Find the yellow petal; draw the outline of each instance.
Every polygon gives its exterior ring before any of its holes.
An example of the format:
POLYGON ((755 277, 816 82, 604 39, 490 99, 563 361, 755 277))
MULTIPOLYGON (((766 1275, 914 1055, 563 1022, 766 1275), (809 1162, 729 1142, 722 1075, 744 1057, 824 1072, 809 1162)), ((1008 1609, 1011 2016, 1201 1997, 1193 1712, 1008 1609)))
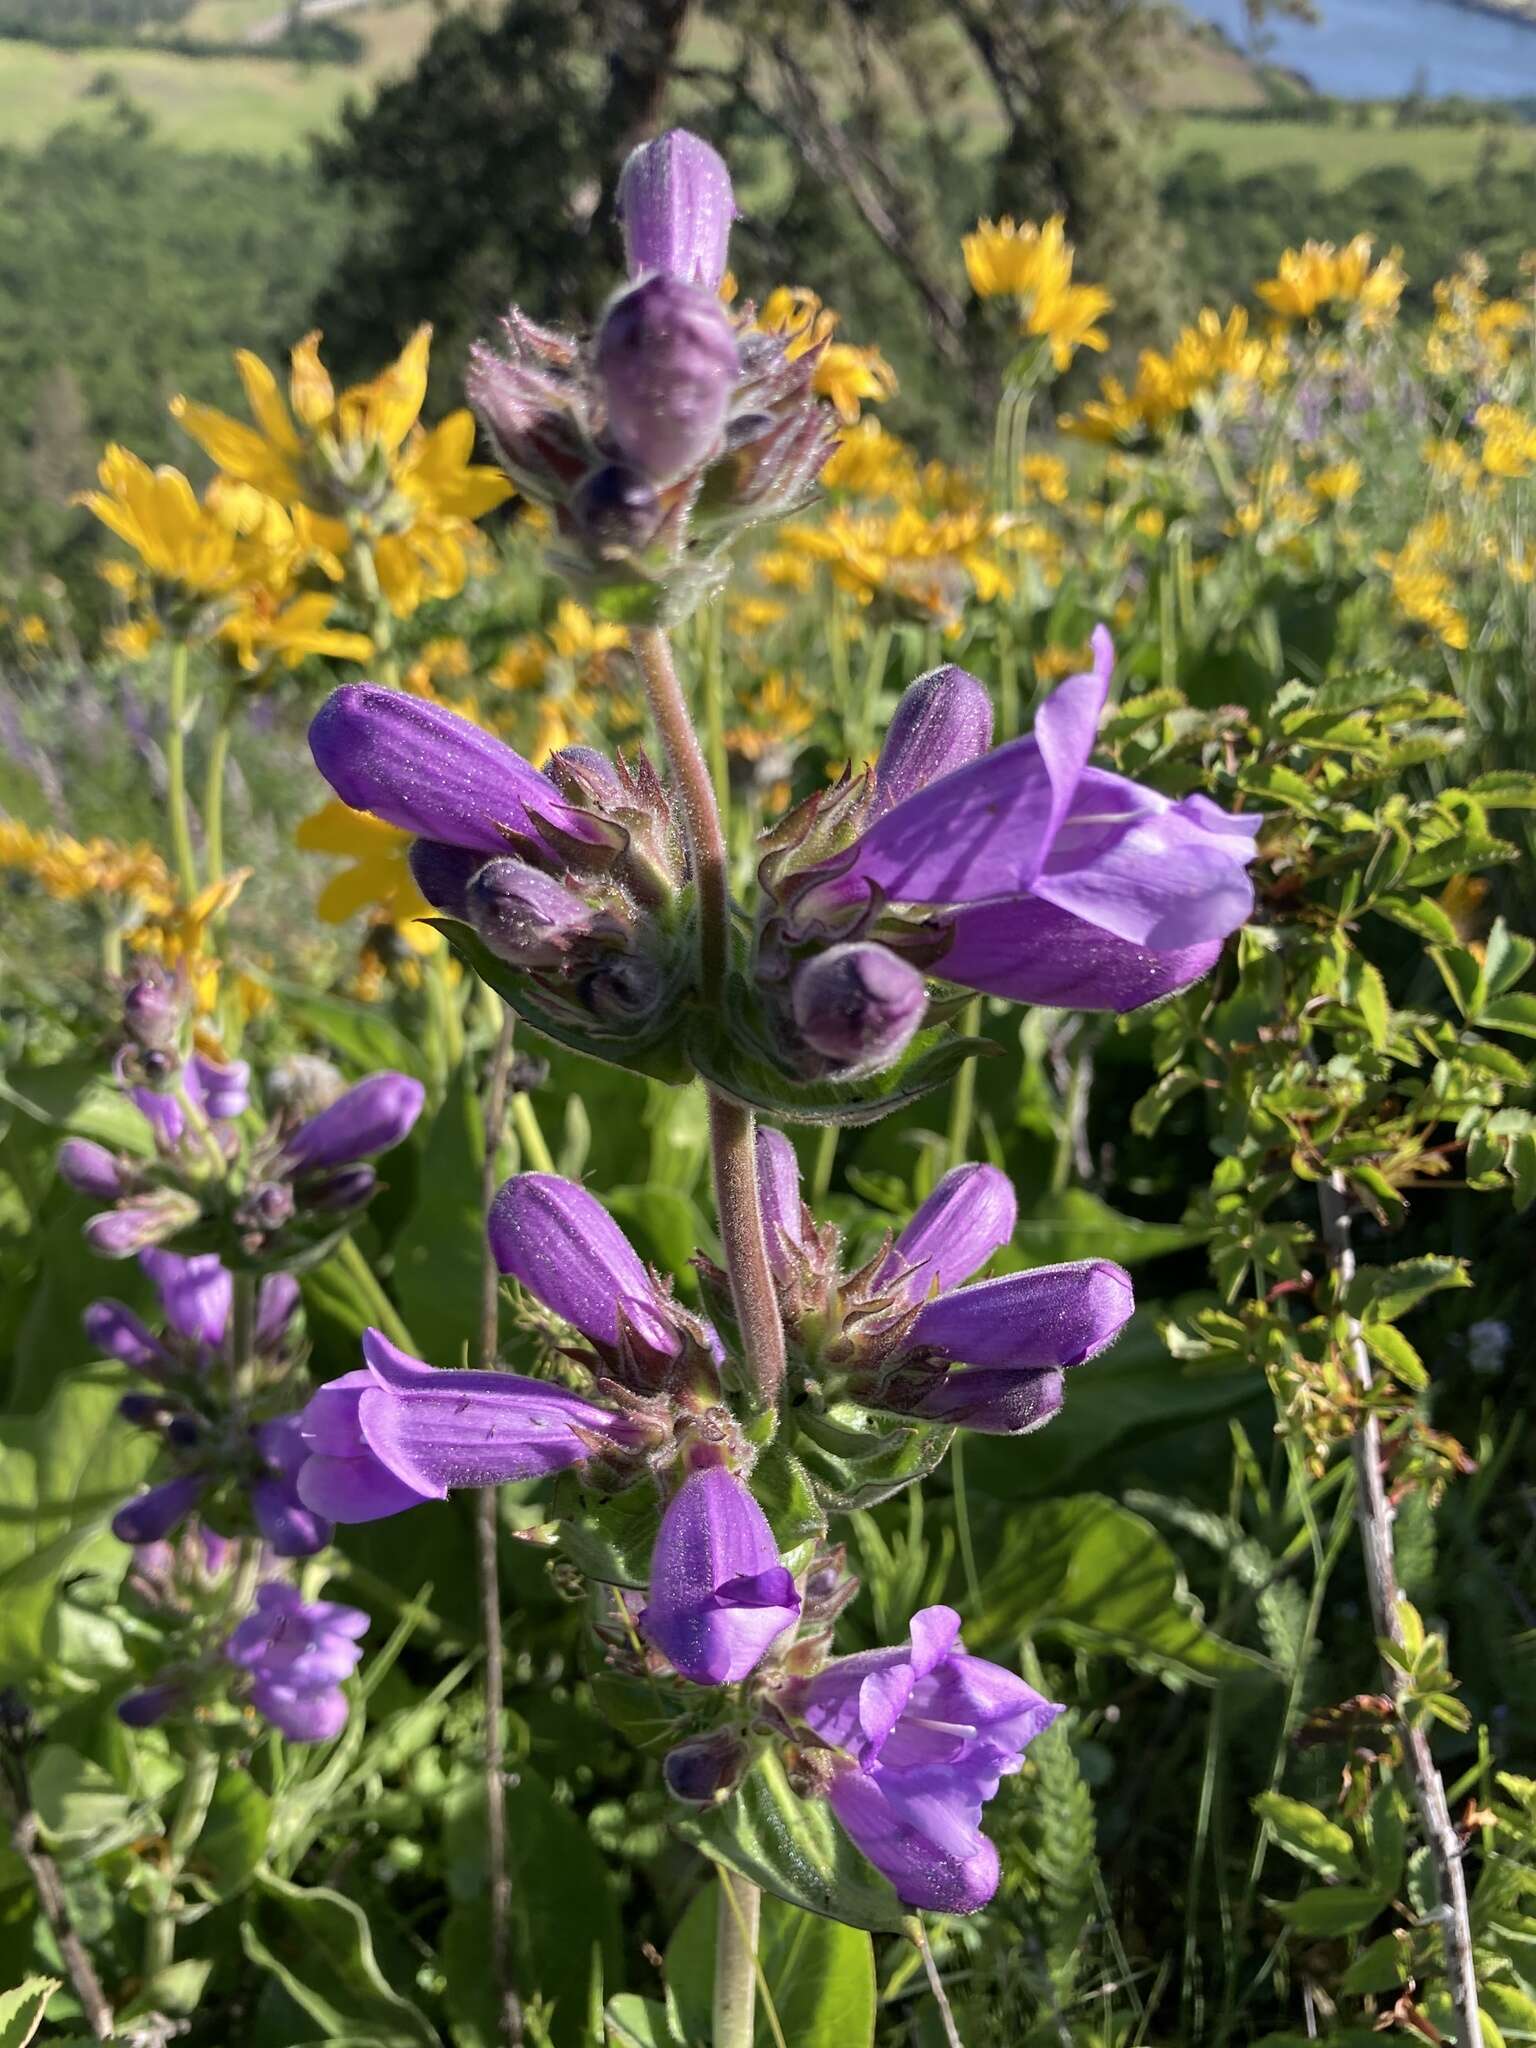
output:
POLYGON ((334 385, 319 356, 320 332, 315 330, 301 339, 291 351, 290 397, 295 415, 314 432, 329 424, 335 411, 334 385))
POLYGON ((281 396, 275 375, 265 363, 249 350, 237 350, 234 358, 252 413, 265 436, 286 456, 297 456, 301 451, 301 445, 281 396))
POLYGON ((214 408, 198 404, 179 395, 171 400, 170 413, 220 468, 233 477, 252 484, 283 501, 296 495, 295 479, 289 466, 259 433, 214 408))

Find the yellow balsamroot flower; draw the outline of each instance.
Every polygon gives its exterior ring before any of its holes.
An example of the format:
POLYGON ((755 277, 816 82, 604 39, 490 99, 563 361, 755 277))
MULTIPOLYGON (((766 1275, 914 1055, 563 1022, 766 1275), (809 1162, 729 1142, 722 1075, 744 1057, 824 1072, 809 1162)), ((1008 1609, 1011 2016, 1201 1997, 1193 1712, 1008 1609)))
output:
POLYGON ((1066 463, 1059 457, 1048 454, 1034 454, 1023 457, 1020 466, 1020 474, 1032 493, 1049 505, 1060 505, 1066 502, 1070 491, 1070 474, 1066 463))
POLYGON ((1300 250, 1288 249, 1280 255, 1276 276, 1255 285, 1256 293, 1281 320, 1310 320, 1327 307, 1357 308, 1363 325, 1378 325, 1395 314, 1406 280, 1397 249, 1372 266, 1372 238, 1362 234, 1355 237, 1340 251, 1331 243, 1308 240, 1300 250))
POLYGON ((834 581, 865 606, 883 599, 900 614, 950 626, 958 623, 967 585, 979 602, 989 602, 1010 589, 1007 576, 989 549, 996 534, 991 516, 979 506, 972 512, 929 517, 914 506, 899 506, 891 515, 871 514, 858 517, 835 508, 822 523, 785 526, 780 533, 781 542, 827 564, 834 581))
POLYGON ((253 870, 244 867, 206 885, 186 904, 174 903, 167 911, 138 927, 128 938, 133 949, 149 954, 183 979, 191 994, 195 1014, 209 1016, 218 1005, 221 961, 208 950, 209 927, 233 906, 253 870))
POLYGON ((1098 323, 1113 307, 1113 298, 1099 287, 1073 282, 1075 253, 1064 233, 1064 215, 1055 215, 1043 224, 983 220, 961 241, 967 273, 974 291, 982 298, 1013 297, 1018 303, 1021 335, 1047 341, 1056 371, 1065 371, 1080 347, 1103 351, 1109 343, 1098 323))
POLYGON ((1536 464, 1536 423, 1514 408, 1490 402, 1480 407, 1474 416, 1474 424, 1484 436, 1481 457, 1483 471, 1492 476, 1519 478, 1529 475, 1536 464))
POLYGON ((270 368, 247 350, 235 357, 255 426, 178 395, 171 412, 223 471, 289 507, 303 506, 317 518, 320 538, 342 556, 354 534, 365 537, 372 550, 380 586, 395 615, 406 616, 426 599, 453 596, 465 583, 474 522, 511 496, 511 486, 497 470, 471 465, 475 430, 472 415, 461 408, 427 431, 417 424, 426 391, 431 328, 419 327, 397 360, 374 378, 337 393, 319 355, 319 333, 308 335, 293 348, 286 404, 270 368))
POLYGON ((748 639, 772 629, 788 616, 788 606, 781 600, 749 593, 738 597, 732 602, 728 616, 729 629, 737 638, 748 639))
POLYGON ((855 497, 909 499, 917 497, 920 488, 919 469, 911 450, 876 419, 866 418, 844 435, 821 474, 821 484, 827 490, 855 497))
POLYGON ((39 613, 28 613, 22 617, 18 623, 18 631, 24 643, 32 647, 44 647, 48 645, 51 637, 47 621, 39 613))
POLYGON ((584 683, 595 684, 607 679, 610 655, 626 647, 628 636, 624 627, 596 620, 573 600, 561 598, 554 619, 545 632, 525 635, 512 643, 489 672, 491 681, 505 688, 520 689, 541 685, 555 661, 567 664, 584 683))
POLYGON ((425 956, 442 944, 441 933, 419 920, 434 914, 413 878, 406 858, 413 836, 334 799, 302 820, 294 831, 294 844, 302 851, 341 858, 350 863, 329 879, 316 902, 316 913, 325 923, 342 924, 364 910, 373 913, 374 921, 390 924, 413 950, 425 956))
POLYGON ((139 457, 118 444, 109 444, 98 467, 99 489, 82 493, 79 502, 133 549, 151 578, 199 596, 220 596, 271 576, 275 557, 291 554, 294 544, 293 526, 280 505, 256 492, 215 479, 200 502, 185 475, 168 465, 152 470, 139 457))
POLYGON ((804 595, 814 587, 815 574, 813 565, 802 556, 788 549, 772 549, 756 557, 752 565, 754 571, 768 586, 791 589, 804 595))
POLYGON ((1363 480, 1361 465, 1353 459, 1347 459, 1312 472, 1306 479, 1306 488, 1321 502, 1331 504, 1344 504, 1353 499, 1361 487, 1363 480))
POLYGON ((803 676, 773 670, 765 676, 759 688, 740 705, 742 722, 727 728, 723 737, 729 753, 753 764, 803 738, 816 721, 816 707, 805 693, 803 676))
POLYGON ((1467 620, 1452 599, 1458 584, 1451 523, 1444 513, 1435 513, 1415 525, 1396 554, 1385 552, 1377 556, 1377 565, 1389 573, 1394 604, 1407 620, 1421 626, 1454 651, 1465 649, 1470 641, 1467 620))
POLYGON ((812 377, 812 391, 832 403, 845 427, 858 422, 862 403, 885 403, 897 394, 896 374, 877 347, 861 347, 831 338, 842 316, 825 306, 817 294, 804 287, 779 286, 771 292, 753 323, 758 331, 787 337, 785 352, 794 361, 816 348, 821 352, 812 377))
POLYGON ((53 831, 36 831, 16 821, 0 819, 0 868, 26 873, 54 900, 68 902, 117 897, 149 916, 167 916, 175 905, 176 887, 160 854, 143 842, 128 847, 100 836, 84 842, 53 831))

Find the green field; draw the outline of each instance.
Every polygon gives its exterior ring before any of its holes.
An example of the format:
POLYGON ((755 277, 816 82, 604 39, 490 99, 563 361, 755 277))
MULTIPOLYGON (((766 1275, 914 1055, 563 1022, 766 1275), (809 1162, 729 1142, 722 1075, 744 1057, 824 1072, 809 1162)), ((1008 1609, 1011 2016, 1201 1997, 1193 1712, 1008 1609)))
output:
POLYGON ((1194 150, 1216 151, 1234 178, 1299 163, 1316 164, 1325 185, 1338 186, 1364 171, 1397 166, 1415 169, 1432 185, 1463 178, 1476 171, 1489 138, 1496 137, 1506 146, 1506 162, 1512 166, 1536 157, 1536 127, 1449 127, 1441 125, 1397 126, 1384 119, 1367 126, 1325 126, 1299 121, 1259 122, 1204 114, 1187 116, 1170 124, 1164 146, 1169 165, 1194 150))

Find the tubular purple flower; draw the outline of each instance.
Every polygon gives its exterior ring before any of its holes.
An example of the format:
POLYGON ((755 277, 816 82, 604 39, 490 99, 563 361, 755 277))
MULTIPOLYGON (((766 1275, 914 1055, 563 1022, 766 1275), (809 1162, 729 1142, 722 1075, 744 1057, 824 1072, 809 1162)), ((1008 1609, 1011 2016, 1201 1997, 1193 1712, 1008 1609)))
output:
POLYGON ((572 941, 592 931, 593 915, 590 907, 558 880, 515 858, 495 858, 481 867, 466 890, 464 900, 466 918, 497 957, 524 968, 555 967, 566 958, 572 941))
POLYGON ((725 162, 709 144, 687 130, 674 129, 632 151, 620 175, 616 203, 622 226, 627 264, 632 278, 654 271, 714 293, 725 273, 730 232, 736 211, 731 181, 725 162))
POLYGON ((912 1346, 935 1350, 964 1365, 1024 1371, 1070 1367, 1091 1358, 1113 1341, 1133 1313, 1134 1295, 1130 1275, 1118 1265, 1101 1259, 1031 1269, 940 1295, 922 1308, 906 1340, 912 1346))
POLYGON ((154 972, 137 978, 125 991, 122 1006, 123 1026, 136 1043, 147 1050, 165 1051, 174 1045, 181 1025, 182 1003, 173 985, 154 972))
POLYGON ((232 1278, 215 1254, 184 1256, 160 1250, 148 1250, 140 1254, 139 1264, 156 1288, 167 1321, 176 1334, 193 1343, 217 1349, 224 1341, 232 1305, 232 1278))
POLYGON ((477 1486, 539 1477, 580 1462, 605 1445, 626 1450, 638 1444, 639 1432, 626 1418, 543 1381, 508 1373, 439 1370, 413 1359, 372 1328, 362 1338, 367 1371, 349 1373, 315 1393, 299 1420, 307 1456, 296 1483, 303 1504, 337 1523, 374 1520, 431 1499, 444 1499, 452 1487, 477 1486))
POLYGON ((873 942, 857 941, 833 946, 806 961, 796 974, 791 991, 791 1006, 796 1025, 811 1049, 836 1062, 850 1079, 880 1070, 896 1059, 920 1027, 928 1002, 923 974, 889 949, 873 942))
POLYGON ((98 1200, 115 1201, 124 1191, 123 1173, 118 1161, 105 1147, 88 1140, 70 1137, 60 1146, 56 1163, 60 1177, 74 1190, 98 1200))
POLYGON ((1026 1748, 1062 1711, 1009 1671, 966 1653, 959 1639, 960 1617, 950 1608, 936 1605, 913 1615, 908 1645, 834 1660, 809 1682, 799 1710, 814 1734, 848 1759, 828 1788, 833 1811, 858 1848, 890 1880, 905 1905, 954 1913, 975 1912, 991 1898, 998 1880, 997 1851, 980 1831, 981 1812, 1004 1776, 1018 1771, 1026 1748))
POLYGON ((487 857, 483 852, 419 838, 411 844, 407 858, 411 873, 422 893, 433 907, 464 922, 467 916, 465 900, 469 885, 487 857))
POLYGON ((1009 1178, 993 1165, 975 1164, 956 1167, 943 1177, 898 1236, 876 1284, 897 1284, 906 1299, 914 1303, 963 1284, 1011 1239, 1017 1216, 1017 1201, 1009 1178))
POLYGON ((113 1299, 103 1299, 89 1303, 82 1317, 83 1328, 89 1342, 104 1355, 115 1358, 145 1377, 162 1383, 176 1364, 171 1354, 127 1306, 113 1299))
POLYGON ((199 1211, 195 1200, 166 1189, 143 1200, 99 1213, 87 1220, 82 1233, 90 1248, 103 1258, 126 1259, 163 1241, 197 1219, 199 1211))
POLYGON ((978 679, 958 666, 946 665, 917 678, 904 692, 887 732, 876 767, 874 816, 881 816, 932 783, 986 754, 992 743, 994 716, 990 696, 978 679))
POLYGON ((254 1333, 255 1348, 260 1353, 269 1353, 277 1350, 284 1340, 288 1326, 300 1303, 300 1288, 297 1279, 290 1273, 276 1273, 263 1279, 259 1288, 254 1333))
POLYGON ((552 1174, 524 1173, 506 1181, 493 1202, 488 1223, 489 1242, 499 1270, 521 1282, 549 1308, 597 1346, 616 1350, 624 1326, 650 1351, 666 1359, 678 1356, 682 1342, 667 1316, 663 1299, 626 1237, 592 1195, 573 1182, 552 1174))
POLYGON ((590 828, 565 805, 551 783, 513 750, 463 717, 400 691, 369 684, 350 684, 334 690, 310 724, 310 749, 320 772, 345 803, 425 839, 489 854, 505 853, 515 838, 537 838, 540 820, 549 820, 569 835, 590 837, 590 828))
POLYGON ((119 1509, 111 1524, 113 1533, 122 1542, 134 1546, 153 1542, 168 1535, 196 1504, 209 1483, 206 1474, 186 1474, 149 1489, 119 1509))
POLYGON ((256 1446, 268 1468, 268 1476, 258 1479, 250 1490, 252 1512, 263 1539, 278 1557, 307 1557, 324 1548, 333 1538, 332 1522, 302 1502, 296 1483, 310 1453, 302 1432, 302 1416, 295 1414, 269 1419, 255 1431, 256 1446))
POLYGON ((809 929, 823 910, 842 915, 861 897, 938 910, 954 941, 934 970, 952 981, 1021 1000, 1069 1000, 1077 1007, 1125 1010, 1187 985, 1210 968, 1222 940, 1251 914, 1254 892, 1247 873, 1260 818, 1228 816, 1203 796, 1173 800, 1124 778, 1087 766, 1114 659, 1109 636, 1101 627, 1094 635, 1094 668, 1063 683, 1039 709, 1032 733, 934 779, 879 814, 844 860, 798 898, 794 917, 809 929))
POLYGON ((183 1082, 194 1102, 207 1116, 216 1121, 230 1121, 243 1116, 249 1106, 249 1063, 242 1061, 219 1061, 195 1053, 184 1070, 183 1082))
POLYGON ((756 1177, 770 1263, 777 1279, 788 1280, 794 1271, 797 1252, 804 1248, 804 1212, 798 1163, 792 1143, 783 1133, 761 1125, 756 1130, 756 1177))
POLYGON ((251 1678, 251 1701, 258 1711, 293 1741, 312 1742, 332 1739, 345 1725, 349 1709, 340 1685, 355 1669, 361 1655, 359 1640, 370 1624, 361 1610, 329 1602, 304 1603, 295 1587, 283 1581, 268 1581, 257 1589, 255 1611, 239 1624, 224 1646, 226 1659, 251 1678))
POLYGON ((703 1685, 731 1684, 747 1676, 800 1613, 800 1600, 791 1576, 782 1563, 766 1516, 742 1480, 724 1467, 713 1467, 690 1475, 666 1507, 653 1552, 648 1603, 637 1618, 640 1631, 665 1655, 682 1676, 703 1685))
POLYGON ((653 276, 627 291, 610 306, 596 340, 596 363, 605 398, 610 436, 628 462, 657 485, 669 485, 708 461, 721 447, 730 400, 740 376, 740 360, 731 320, 712 293, 665 276, 653 276))
POLYGON ((1028 1370, 972 1368, 949 1372, 922 1399, 912 1412, 928 1420, 980 1433, 1012 1436, 1030 1433, 1051 1421, 1064 1405, 1065 1387, 1061 1371, 1048 1369, 1028 1370))
POLYGON ((345 1165, 391 1149, 402 1141, 414 1126, 425 1100, 423 1084, 403 1074, 382 1071, 358 1083, 324 1111, 299 1126, 284 1142, 283 1159, 292 1170, 302 1174, 345 1165))
POLYGON ((171 1680, 160 1682, 123 1696, 116 1704, 116 1716, 123 1725, 132 1728, 147 1728, 155 1725, 179 1709, 186 1697, 184 1684, 171 1680))

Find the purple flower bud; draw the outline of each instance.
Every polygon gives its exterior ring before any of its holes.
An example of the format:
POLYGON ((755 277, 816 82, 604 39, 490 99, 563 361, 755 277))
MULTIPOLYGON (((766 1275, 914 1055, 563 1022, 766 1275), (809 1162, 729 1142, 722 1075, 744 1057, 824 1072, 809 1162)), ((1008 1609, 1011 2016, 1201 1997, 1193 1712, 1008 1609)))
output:
POLYGON ((966 1365, 1021 1371, 1067 1368, 1087 1360, 1112 1342, 1134 1310, 1134 1291, 1129 1273, 1108 1260, 1089 1260, 1027 1270, 940 1295, 921 1308, 908 1341, 966 1365))
POLYGON ((268 1581, 257 1590, 255 1611, 239 1624, 225 1645, 226 1659, 251 1677, 251 1701, 258 1711, 293 1741, 313 1742, 331 1739, 345 1726, 349 1709, 340 1685, 355 1669, 361 1654, 358 1639, 367 1631, 368 1617, 360 1610, 325 1601, 304 1603, 295 1587, 283 1581, 268 1581))
POLYGON ((898 1285, 905 1299, 914 1303, 962 1284, 1011 1238, 1017 1215, 1016 1197, 1007 1176, 991 1165, 966 1165, 946 1173, 900 1234, 880 1274, 880 1284, 898 1285))
POLYGON ((989 695, 978 679, 958 666, 946 665, 917 678, 903 694, 887 732, 876 767, 874 816, 879 816, 933 782, 987 753, 993 739, 993 709, 989 695))
POLYGON ((150 1543, 166 1536, 190 1512, 206 1489, 209 1480, 205 1474, 186 1474, 153 1487, 122 1507, 113 1518, 112 1529, 118 1540, 130 1545, 150 1543))
POLYGON ((485 859, 483 851, 453 846, 434 840, 418 839, 409 848, 408 865, 421 893, 434 908, 462 921, 466 920, 465 898, 469 884, 485 859))
POLYGON ((287 1180, 256 1181, 245 1193, 235 1208, 233 1220, 240 1231, 262 1236, 279 1230, 293 1218, 296 1208, 295 1190, 287 1180))
POLYGON ((796 1254, 804 1248, 804 1205, 801 1197, 799 1167, 793 1145, 783 1133, 760 1125, 756 1132, 756 1177, 770 1264, 777 1279, 787 1282, 792 1276, 797 1262, 796 1254))
POLYGON ((545 763, 545 772, 571 800, 583 806, 600 808, 624 800, 626 796, 625 784, 611 760, 597 749, 581 745, 573 745, 554 751, 545 763))
POLYGON ((451 1488, 539 1477, 580 1462, 605 1444, 627 1450, 640 1442, 639 1432, 623 1417, 546 1382, 510 1373, 438 1370, 411 1358, 373 1329, 362 1340, 368 1371, 346 1374, 313 1395, 300 1420, 307 1457, 298 1479, 298 1493, 305 1505, 337 1522, 366 1522, 445 1495, 451 1488))
POLYGON ((117 1159, 101 1145, 85 1139, 69 1138, 61 1145, 57 1158, 57 1168, 61 1177, 74 1190, 98 1200, 115 1201, 123 1192, 123 1174, 117 1159))
POLYGON ((300 1291, 298 1280, 290 1273, 276 1273, 263 1279, 259 1288, 254 1337, 256 1351, 263 1354, 276 1352, 285 1341, 288 1326, 299 1305, 300 1291))
POLYGON ((181 1708, 186 1696, 184 1683, 168 1679, 122 1697, 117 1703, 115 1710, 118 1719, 125 1726, 136 1729, 152 1727, 181 1708))
POLYGON ((667 1505, 653 1552, 648 1603, 637 1619, 641 1630, 684 1677, 706 1685, 732 1684, 747 1676, 799 1614, 800 1602, 792 1577, 782 1564, 768 1519, 742 1480, 723 1466, 692 1473, 667 1505))
POLYGON ((464 894, 466 917, 494 955, 524 969, 557 967, 568 955, 572 941, 589 933, 594 919, 590 908, 561 882, 520 860, 502 857, 482 865, 464 894))
POLYGON ((848 1760, 832 1781, 827 1795, 839 1821, 863 1854, 885 1874, 907 1906, 956 1913, 974 1912, 990 1900, 999 1878, 997 1851, 980 1831, 981 1808, 996 1794, 1001 1777, 1018 1771, 1026 1747, 1063 1711, 1006 1669, 967 1654, 958 1640, 960 1621, 952 1609, 936 1605, 913 1616, 909 1645, 834 1660, 809 1682, 799 1710, 814 1733, 848 1760))
POLYGON ((130 1037, 144 1049, 164 1051, 173 1046, 180 1029, 182 1005, 173 986, 157 975, 147 975, 132 983, 125 992, 123 1003, 123 1024, 130 1037))
POLYGON ((881 1070, 898 1057, 920 1026, 928 1003, 923 974, 885 947, 865 940, 836 945, 806 961, 795 976, 791 997, 794 1020, 809 1047, 835 1063, 850 1079, 881 1070))
POLYGON ((291 1169, 301 1174, 344 1165, 391 1149, 408 1135, 423 1107, 425 1091, 420 1082, 405 1075, 386 1071, 367 1077, 315 1117, 300 1125, 284 1142, 283 1156, 291 1169))
POLYGON ((195 1416, 185 1412, 171 1417, 166 1425, 165 1432, 167 1441, 174 1449, 186 1451, 195 1448, 203 1438, 204 1424, 195 1416))
POLYGON ((310 725, 310 748, 319 770, 344 802, 423 838, 494 855, 506 852, 511 836, 537 837, 539 819, 549 817, 567 832, 587 836, 547 779, 501 741, 463 717, 401 691, 368 684, 350 684, 334 690, 310 725))
POLYGON ((685 1804, 711 1807, 730 1795, 744 1774, 751 1757, 746 1745, 734 1730, 726 1729, 678 1745, 665 1755, 662 1765, 664 1781, 672 1796, 685 1804))
POLYGON ((730 400, 741 370, 732 322, 712 294, 664 276, 655 276, 629 290, 610 307, 597 338, 596 357, 607 408, 609 433, 627 460, 656 484, 666 486, 703 465, 721 446, 730 400))
POLYGON ((244 1115, 249 1106, 249 1063, 242 1061, 218 1061, 196 1053, 184 1069, 184 1081, 194 1101, 215 1121, 232 1121, 244 1115))
POLYGON ((378 1174, 372 1166, 352 1165, 316 1179, 307 1179, 302 1190, 302 1205, 307 1212, 340 1213, 354 1209, 371 1199, 378 1185, 378 1174))
POLYGON ((674 129, 632 151, 620 176, 617 197, 628 267, 632 278, 654 271, 712 292, 720 285, 726 266, 729 237, 736 210, 730 177, 724 161, 710 145, 687 130, 674 129))
POLYGON ((663 972, 657 962, 643 954, 614 954, 583 981, 581 992, 585 1003, 598 1020, 613 1027, 632 1028, 652 1018, 664 988, 663 972))
POLYGON ((165 1400, 159 1395, 144 1393, 130 1393, 123 1396, 118 1403, 118 1414, 123 1421, 133 1427, 157 1430, 162 1427, 171 1411, 167 1407, 165 1400))
POLYGON ((82 1317, 83 1330, 93 1348, 106 1356, 115 1358, 147 1378, 162 1382, 174 1368, 175 1362, 170 1353, 135 1314, 123 1304, 113 1299, 102 1299, 88 1305, 82 1317))
POLYGON ((589 475, 573 495, 569 515, 584 539, 599 549, 641 550, 648 545, 660 527, 663 514, 657 492, 649 480, 634 469, 621 464, 608 464, 589 475))
POLYGON ((1030 1433, 1052 1420, 1064 1404, 1065 1386, 1061 1371, 1044 1369, 1030 1371, 976 1368, 951 1371, 926 1393, 913 1412, 926 1419, 980 1433, 1012 1436, 1030 1433))
POLYGON ((232 1277, 215 1254, 185 1256, 158 1250, 142 1252, 139 1263, 157 1289, 167 1321, 175 1332, 189 1342, 216 1349, 224 1340, 232 1305, 232 1277))
POLYGON ((194 1222, 201 1212, 192 1197, 165 1189, 145 1199, 97 1214, 86 1222, 82 1234, 92 1250, 102 1257, 117 1259, 128 1258, 167 1239, 194 1222))
POLYGON ((490 1245, 499 1270, 519 1280, 549 1308, 597 1346, 617 1350, 624 1327, 648 1349, 661 1357, 674 1358, 682 1347, 655 1286, 627 1239, 595 1198, 573 1182, 554 1175, 526 1172, 507 1181, 494 1199, 488 1225, 490 1245))

